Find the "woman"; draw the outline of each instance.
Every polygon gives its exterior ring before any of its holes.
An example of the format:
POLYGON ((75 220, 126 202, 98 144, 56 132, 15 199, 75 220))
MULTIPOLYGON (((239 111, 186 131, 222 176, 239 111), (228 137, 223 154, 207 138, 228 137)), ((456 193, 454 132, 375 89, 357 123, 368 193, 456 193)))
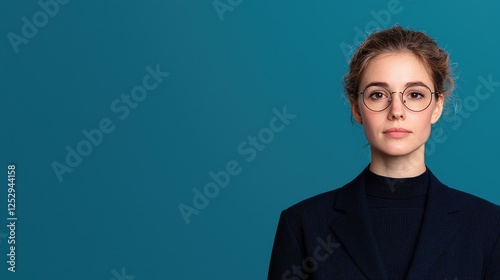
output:
POLYGON ((283 211, 280 218, 272 252, 268 280, 295 279, 419 279, 500 279, 500 207, 479 198, 448 187, 441 183, 426 166, 424 160, 425 143, 429 137, 432 125, 438 121, 453 86, 448 56, 433 40, 423 33, 396 27, 371 34, 354 54, 344 81, 354 120, 362 125, 371 150, 371 163, 352 181, 341 188, 307 199, 283 211))

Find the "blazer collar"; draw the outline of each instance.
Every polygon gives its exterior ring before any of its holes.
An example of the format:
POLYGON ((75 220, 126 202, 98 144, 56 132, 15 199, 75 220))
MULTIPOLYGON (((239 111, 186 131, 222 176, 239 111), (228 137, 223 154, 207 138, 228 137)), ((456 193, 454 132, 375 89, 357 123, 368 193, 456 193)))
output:
MULTIPOLYGON (((352 181, 340 189, 333 208, 341 213, 338 219, 334 221, 331 227, 334 233, 358 266, 368 279, 388 279, 377 245, 373 232, 373 228, 369 218, 366 193, 364 188, 365 184, 364 171, 352 181)), ((449 242, 457 231, 458 227, 455 213, 459 211, 458 203, 449 192, 449 188, 441 183, 429 169, 429 189, 426 207, 417 245, 408 274, 406 279, 424 279, 434 263, 444 250, 449 242)))
POLYGON ((458 231, 460 227, 458 221, 460 206, 456 196, 452 193, 450 188, 441 183, 429 169, 430 182, 428 198, 423 221, 416 249, 414 255, 407 277, 408 280, 425 279, 428 272, 431 270, 432 266, 444 251, 448 244, 458 231))
POLYGON ((388 278, 381 259, 373 232, 373 228, 369 218, 366 194, 364 187, 365 183, 364 171, 352 181, 340 189, 334 205, 335 210, 342 212, 337 220, 334 221, 331 227, 339 240, 358 266, 368 279, 387 280, 388 278))

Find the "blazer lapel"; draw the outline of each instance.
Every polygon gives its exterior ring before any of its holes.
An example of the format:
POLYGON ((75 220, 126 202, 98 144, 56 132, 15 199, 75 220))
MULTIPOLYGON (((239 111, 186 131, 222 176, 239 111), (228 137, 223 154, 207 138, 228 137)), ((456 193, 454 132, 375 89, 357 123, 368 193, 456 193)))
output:
POLYGON ((459 226, 456 220, 459 209, 457 200, 453 200, 453 196, 447 194, 449 188, 442 184, 429 170, 430 182, 428 193, 428 199, 419 238, 412 263, 407 276, 407 280, 418 279, 425 279, 432 266, 443 252, 450 241, 459 228, 459 226))
POLYGON ((373 234, 373 228, 369 219, 366 195, 364 187, 364 173, 362 173, 340 190, 335 203, 335 210, 342 212, 334 222, 331 227, 334 233, 358 266, 368 279, 372 279, 381 280, 388 279, 378 250, 377 243, 373 234))

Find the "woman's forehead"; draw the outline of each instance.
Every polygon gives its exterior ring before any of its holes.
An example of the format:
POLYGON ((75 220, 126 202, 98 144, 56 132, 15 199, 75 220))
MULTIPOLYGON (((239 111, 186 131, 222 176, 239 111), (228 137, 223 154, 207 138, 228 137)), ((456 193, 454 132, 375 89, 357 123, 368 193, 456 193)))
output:
POLYGON ((360 87, 363 87, 370 83, 377 82, 386 84, 391 87, 403 87, 409 83, 417 81, 430 85, 432 84, 432 79, 427 68, 414 54, 406 52, 401 53, 384 53, 376 56, 369 61, 363 74, 360 81, 360 87))

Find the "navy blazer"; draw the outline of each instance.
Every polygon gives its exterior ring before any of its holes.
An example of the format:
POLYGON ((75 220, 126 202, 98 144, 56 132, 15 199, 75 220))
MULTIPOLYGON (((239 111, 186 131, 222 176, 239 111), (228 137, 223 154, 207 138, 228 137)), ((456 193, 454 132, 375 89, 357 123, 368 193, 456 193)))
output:
MULTIPOLYGON (((388 279, 384 266, 379 255, 369 218, 363 172, 352 181, 341 188, 330 191, 305 200, 285 210, 281 214, 274 242, 268 275, 268 280, 297 280, 368 279, 381 280, 388 279)), ((406 279, 411 280, 433 279, 446 280, 481 279, 500 280, 500 207, 480 198, 445 186, 429 171, 429 187, 424 216, 416 247, 406 279)))

